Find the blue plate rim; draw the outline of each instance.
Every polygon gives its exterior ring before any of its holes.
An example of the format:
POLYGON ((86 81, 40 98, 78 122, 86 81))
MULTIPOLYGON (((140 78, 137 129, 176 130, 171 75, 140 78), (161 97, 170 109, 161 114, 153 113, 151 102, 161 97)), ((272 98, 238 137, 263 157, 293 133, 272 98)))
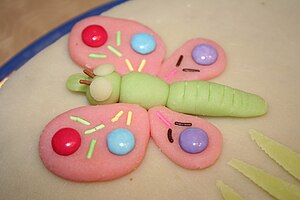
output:
POLYGON ((24 64, 38 53, 59 39, 66 34, 69 33, 73 26, 79 21, 85 18, 92 16, 99 15, 104 12, 116 6, 128 1, 129 0, 115 0, 102 5, 97 7, 78 16, 70 20, 54 29, 38 39, 34 42, 29 45, 14 56, 5 63, 0 69, 0 81, 4 80, 7 77, 13 72, 17 70, 24 65, 24 64))

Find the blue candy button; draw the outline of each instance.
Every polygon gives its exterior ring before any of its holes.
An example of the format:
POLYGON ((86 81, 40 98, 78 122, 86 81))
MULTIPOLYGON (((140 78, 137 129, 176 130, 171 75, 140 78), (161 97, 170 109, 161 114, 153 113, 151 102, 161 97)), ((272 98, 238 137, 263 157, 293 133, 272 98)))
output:
POLYGON ((119 155, 125 155, 132 151, 135 145, 135 138, 133 134, 128 130, 127 129, 119 128, 120 129, 116 129, 109 133, 107 137, 107 143, 109 151, 114 154, 119 155))
POLYGON ((150 34, 141 32, 134 35, 131 39, 131 46, 133 49, 135 51, 140 54, 148 54, 154 51, 156 47, 156 43, 155 38, 151 35, 150 34))

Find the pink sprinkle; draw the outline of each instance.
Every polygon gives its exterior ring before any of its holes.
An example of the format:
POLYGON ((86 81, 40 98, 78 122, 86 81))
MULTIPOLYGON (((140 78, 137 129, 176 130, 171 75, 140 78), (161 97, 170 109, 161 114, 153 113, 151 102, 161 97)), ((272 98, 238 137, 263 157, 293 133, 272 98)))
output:
POLYGON ((174 69, 168 73, 165 77, 166 79, 170 79, 171 78, 176 74, 177 70, 176 68, 174 69))
POLYGON ((169 127, 171 127, 171 123, 159 112, 156 113, 160 120, 162 120, 163 124, 164 123, 169 127))

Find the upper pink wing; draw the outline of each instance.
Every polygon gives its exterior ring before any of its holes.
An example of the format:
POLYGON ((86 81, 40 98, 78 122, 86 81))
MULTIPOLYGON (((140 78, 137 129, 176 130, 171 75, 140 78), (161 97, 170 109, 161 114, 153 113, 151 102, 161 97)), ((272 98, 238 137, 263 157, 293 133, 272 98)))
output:
POLYGON ((134 71, 144 72, 153 75, 157 75, 165 55, 165 45, 159 36, 149 28, 137 22, 129 20, 112 18, 111 17, 95 16, 84 19, 77 23, 70 32, 69 43, 69 51, 73 60, 81 66, 85 68, 93 69, 101 64, 110 63, 115 65, 116 71, 123 75, 129 72, 134 71), (85 29, 92 25, 98 25, 103 27, 107 33, 107 40, 101 47, 93 47, 86 45, 82 39, 82 34, 85 29), (156 44, 155 50, 153 52, 146 54, 140 54, 134 51, 130 43, 133 36, 139 33, 146 33, 154 37, 156 44), (119 34, 119 40, 117 38, 119 34))
MULTIPOLYGON (((192 39, 188 41, 179 48, 164 62, 158 75, 161 79, 165 80, 168 84, 175 82, 189 80, 208 80, 220 75, 225 69, 227 62, 226 56, 224 51, 222 47, 215 42, 211 40, 200 38, 195 38, 197 39, 192 39), (193 50, 200 45, 206 45, 214 49, 217 54, 216 60, 211 64, 199 64, 193 59, 192 54, 193 50)), ((205 55, 209 57, 209 52, 205 55)))

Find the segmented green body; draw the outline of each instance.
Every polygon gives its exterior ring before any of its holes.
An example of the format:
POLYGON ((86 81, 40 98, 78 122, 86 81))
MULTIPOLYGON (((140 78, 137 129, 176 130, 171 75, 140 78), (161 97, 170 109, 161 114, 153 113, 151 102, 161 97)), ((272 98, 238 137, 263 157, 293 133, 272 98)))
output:
POLYGON ((218 116, 249 117, 261 116, 267 112, 267 105, 264 99, 254 94, 252 94, 223 85, 205 81, 184 81, 171 84, 170 86, 160 79, 151 75, 140 73, 130 73, 122 77, 119 102, 134 103, 138 104, 148 109, 154 106, 160 105, 164 105, 173 110, 181 113, 185 113, 195 115, 218 116))
POLYGON ((218 116, 248 117, 260 116, 267 112, 267 105, 263 98, 254 94, 252 94, 236 89, 223 85, 205 81, 185 81, 172 84, 170 87, 168 100, 166 106, 171 109, 175 111, 195 115, 218 116))

